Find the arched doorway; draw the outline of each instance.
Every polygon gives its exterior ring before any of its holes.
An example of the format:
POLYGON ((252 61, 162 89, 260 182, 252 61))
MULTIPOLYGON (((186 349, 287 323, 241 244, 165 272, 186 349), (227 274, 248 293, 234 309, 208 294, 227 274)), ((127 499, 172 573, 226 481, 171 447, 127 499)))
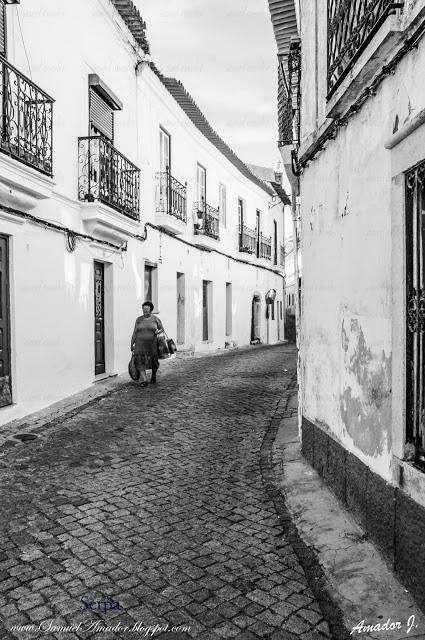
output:
POLYGON ((259 343, 261 338, 261 299, 259 294, 254 294, 252 301, 252 310, 251 333, 251 343, 259 343))

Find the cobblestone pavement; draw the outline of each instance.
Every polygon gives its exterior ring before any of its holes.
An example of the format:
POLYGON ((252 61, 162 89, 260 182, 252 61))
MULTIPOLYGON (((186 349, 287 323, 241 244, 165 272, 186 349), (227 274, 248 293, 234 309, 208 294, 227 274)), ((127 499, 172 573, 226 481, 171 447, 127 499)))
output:
POLYGON ((238 639, 319 640, 332 637, 293 548, 286 538, 274 507, 264 488, 258 457, 264 436, 283 391, 294 380, 295 350, 287 345, 228 352, 220 356, 177 361, 161 375, 158 386, 144 389, 131 383, 39 433, 39 438, 7 449, 0 461, 1 486, 0 613, 2 620, 0 638, 95 638, 104 639, 148 637, 144 626, 157 625, 154 638, 238 639), (98 608, 115 607, 105 613, 98 608), (158 628, 169 624, 167 633, 158 628))

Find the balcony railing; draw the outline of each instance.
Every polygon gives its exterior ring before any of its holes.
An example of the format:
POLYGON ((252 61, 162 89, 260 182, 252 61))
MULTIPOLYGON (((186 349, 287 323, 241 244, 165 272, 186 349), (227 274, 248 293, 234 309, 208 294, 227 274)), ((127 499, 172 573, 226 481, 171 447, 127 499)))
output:
POLYGON ((404 2, 391 0, 328 0, 328 94, 332 93, 344 78, 385 20, 398 9, 403 7, 404 2))
POLYGON ((197 220, 194 225, 194 233, 205 235, 217 240, 219 239, 219 210, 214 208, 208 204, 203 200, 194 203, 194 207, 197 220))
POLYGON ((255 255, 257 254, 257 236, 256 231, 251 229, 244 225, 239 231, 239 251, 255 255))
POLYGON ((2 57, 0 55, 0 90, 1 94, 0 107, 0 151, 45 174, 52 176, 52 125, 53 99, 2 57))
POLYGON ((271 260, 271 237, 267 237, 262 234, 260 234, 260 236, 259 257, 264 259, 271 260))
POLYGON ((187 186, 182 184, 177 180, 167 171, 165 172, 160 172, 156 174, 157 182, 157 186, 156 209, 157 213, 164 213, 174 217, 186 223, 187 215, 187 186))
POLYGON ((117 210, 128 217, 138 220, 140 205, 140 170, 124 156, 114 148, 110 142, 101 136, 80 137, 78 143, 79 181, 78 185, 79 199, 84 201, 93 202, 97 200, 117 210))

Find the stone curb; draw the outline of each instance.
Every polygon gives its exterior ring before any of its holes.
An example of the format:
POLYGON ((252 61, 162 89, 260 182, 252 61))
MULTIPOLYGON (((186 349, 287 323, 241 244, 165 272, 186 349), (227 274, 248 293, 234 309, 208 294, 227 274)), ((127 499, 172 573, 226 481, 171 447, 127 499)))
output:
POLYGON ((273 447, 282 420, 292 414, 289 405, 291 400, 297 393, 296 383, 297 379, 295 372, 288 385, 282 398, 277 404, 274 414, 271 419, 269 427, 264 437, 260 452, 260 468, 266 492, 273 503, 284 531, 285 537, 290 543, 305 573, 310 588, 318 602, 324 618, 327 622, 332 635, 332 640, 347 640, 351 637, 343 622, 343 613, 331 595, 332 591, 314 548, 305 543, 293 521, 293 517, 287 506, 284 495, 277 483, 273 467, 273 447))

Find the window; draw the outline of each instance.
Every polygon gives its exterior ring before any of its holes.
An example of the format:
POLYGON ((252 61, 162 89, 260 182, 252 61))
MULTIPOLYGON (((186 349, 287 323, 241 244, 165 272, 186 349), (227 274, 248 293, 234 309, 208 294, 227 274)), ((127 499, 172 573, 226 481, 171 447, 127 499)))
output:
POLYGON ((260 256, 261 248, 261 211, 257 209, 256 212, 256 225, 257 245, 257 258, 261 257, 260 256))
POLYGON ((203 307, 203 341, 208 341, 212 340, 212 282, 210 281, 203 280, 203 289, 202 293, 203 307))
POLYGON ((226 336, 231 336, 232 332, 232 283, 226 283, 226 336))
POLYGON ((274 220, 274 265, 276 265, 278 264, 278 260, 277 241, 277 222, 278 221, 274 220))
POLYGON ((112 142, 114 137, 114 111, 96 90, 90 87, 89 94, 89 105, 90 135, 102 135, 112 142))
POLYGON ((100 78, 97 74, 89 74, 88 78, 89 84, 89 129, 90 135, 102 135, 113 143, 114 137, 114 111, 123 109, 123 104, 100 78))
POLYGON ((275 302, 274 300, 271 304, 271 319, 274 320, 275 320, 275 302))
POLYGON ((240 233, 243 229, 244 223, 244 203, 243 199, 239 198, 238 199, 238 221, 239 229, 240 233))
POLYGON ((282 321, 283 317, 283 301, 280 301, 280 318, 282 321))
POLYGON ((158 307, 158 272, 157 265, 153 263, 146 261, 144 269, 144 299, 151 301, 154 305, 154 310, 157 311, 158 307))
POLYGON ((219 188, 219 201, 220 217, 220 221, 224 228, 226 227, 226 209, 227 205, 226 200, 227 198, 226 187, 224 184, 220 183, 219 188))
POLYGON ((197 163, 197 201, 200 202, 203 200, 206 201, 206 169, 201 165, 197 163))
POLYGON ((161 126, 160 131, 160 172, 164 173, 168 171, 171 173, 171 137, 161 126))
POLYGON ((177 272, 177 344, 184 344, 185 340, 185 274, 183 273, 177 272))

